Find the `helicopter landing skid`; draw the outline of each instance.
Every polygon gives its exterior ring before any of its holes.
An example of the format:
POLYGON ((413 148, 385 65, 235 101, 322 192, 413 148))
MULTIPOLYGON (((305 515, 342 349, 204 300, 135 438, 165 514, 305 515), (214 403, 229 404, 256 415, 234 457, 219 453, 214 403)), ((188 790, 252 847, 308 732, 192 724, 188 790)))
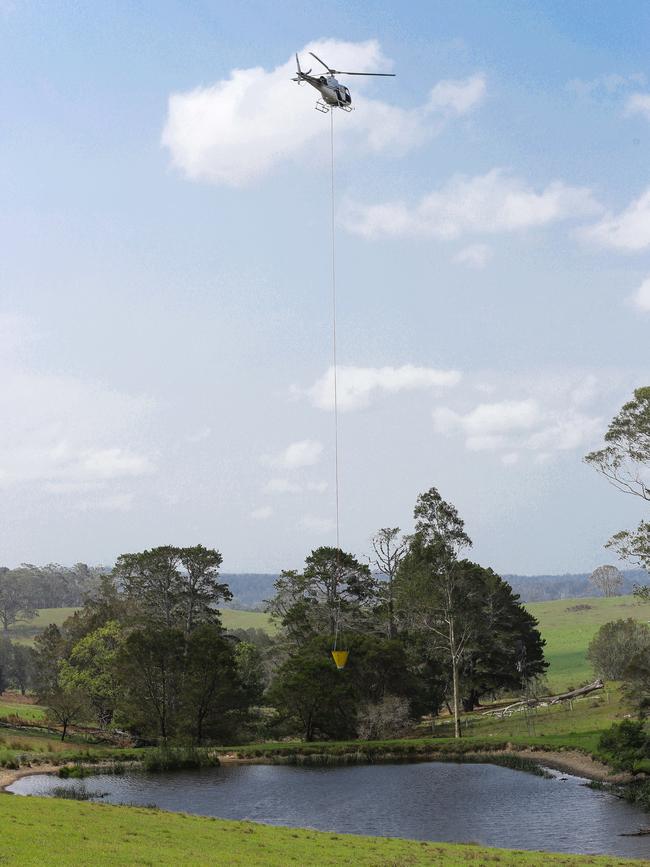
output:
POLYGON ((331 110, 330 109, 323 101, 319 100, 318 100, 315 105, 315 109, 322 113, 327 113, 331 110))

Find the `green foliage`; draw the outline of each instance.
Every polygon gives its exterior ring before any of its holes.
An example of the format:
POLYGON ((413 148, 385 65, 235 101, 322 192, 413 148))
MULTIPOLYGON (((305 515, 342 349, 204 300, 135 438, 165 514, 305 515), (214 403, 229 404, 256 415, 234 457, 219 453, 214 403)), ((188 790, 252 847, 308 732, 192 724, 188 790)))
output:
MULTIPOLYGON (((618 489, 650 502, 650 489, 647 472, 650 465, 650 386, 636 389, 632 400, 625 404, 611 422, 605 437, 606 445, 603 449, 588 454, 584 460, 590 464, 618 489)), ((650 571, 650 522, 642 520, 637 529, 632 531, 624 530, 614 535, 606 545, 617 552, 619 556, 650 571)))
POLYGON ((80 639, 73 647, 67 659, 62 660, 59 671, 59 680, 64 687, 83 691, 88 697, 102 727, 107 726, 112 720, 119 697, 120 689, 117 671, 117 661, 124 638, 123 629, 117 621, 110 620, 104 625, 80 639))
POLYGON ((646 624, 633 619, 629 618, 624 620, 620 619, 603 625, 590 643, 587 652, 587 657, 597 674, 605 678, 616 680, 622 680, 628 667, 635 656, 650 648, 650 630, 646 624))
POLYGON ((625 720, 619 724, 614 724, 609 730, 602 733, 599 742, 599 749, 618 770, 635 770, 636 763, 650 758, 650 739, 645 729, 644 721, 625 720))
POLYGON ((215 766, 219 765, 219 758, 214 754, 208 754, 208 752, 191 747, 171 747, 165 746, 146 751, 143 760, 143 767, 145 771, 159 773, 177 770, 196 769, 215 766))

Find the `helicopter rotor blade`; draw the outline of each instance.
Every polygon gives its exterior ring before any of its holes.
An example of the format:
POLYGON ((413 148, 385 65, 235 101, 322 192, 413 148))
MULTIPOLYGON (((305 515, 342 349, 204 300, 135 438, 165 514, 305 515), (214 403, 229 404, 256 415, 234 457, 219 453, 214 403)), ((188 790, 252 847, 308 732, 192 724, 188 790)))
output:
POLYGON ((335 74, 335 71, 333 70, 329 67, 316 55, 312 52, 308 52, 331 74, 335 74))
POLYGON ((331 70, 332 74, 337 75, 335 74, 343 75, 341 74, 350 75, 362 76, 385 77, 395 77, 397 74, 381 73, 371 73, 351 72, 347 71, 331 70))

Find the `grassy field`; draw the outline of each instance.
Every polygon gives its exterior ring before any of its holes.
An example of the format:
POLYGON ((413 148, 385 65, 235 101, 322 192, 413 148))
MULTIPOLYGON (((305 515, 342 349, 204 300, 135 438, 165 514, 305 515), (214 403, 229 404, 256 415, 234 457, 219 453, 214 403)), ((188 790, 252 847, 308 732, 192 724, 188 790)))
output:
POLYGON ((260 865, 282 867, 289 865, 372 865, 376 867, 435 865, 499 864, 538 867, 549 864, 566 865, 592 864, 607 867, 640 863, 624 858, 567 855, 488 849, 473 845, 459 845, 359 836, 266 826, 252 823, 210 819, 148 809, 67 802, 53 799, 0 796, 0 826, 2 830, 1 863, 16 865, 89 865, 260 865))
POLYGON ((27 721, 35 722, 45 719, 46 714, 45 708, 39 705, 22 703, 15 703, 10 700, 6 700, 0 696, 0 720, 5 719, 10 716, 15 716, 27 721))
MULTIPOLYGON (((60 625, 78 609, 74 608, 51 608, 49 609, 39 609, 36 617, 26 623, 20 623, 13 626, 9 629, 9 638, 13 641, 26 644, 31 644, 36 634, 41 631, 50 624, 60 625)), ((257 628, 265 630, 272 635, 276 630, 268 615, 264 612, 246 611, 231 609, 223 609, 221 613, 223 625, 228 629, 245 628, 257 628)))
POLYGON ((545 653, 550 665, 548 673, 549 687, 553 693, 592 679, 594 674, 586 658, 586 651, 591 640, 601 625, 612 620, 631 618, 643 621, 650 621, 650 603, 640 604, 631 596, 620 597, 567 599, 527 604, 527 609, 538 619, 541 632, 547 643, 545 653), (590 606, 579 610, 569 610, 577 606, 590 606))

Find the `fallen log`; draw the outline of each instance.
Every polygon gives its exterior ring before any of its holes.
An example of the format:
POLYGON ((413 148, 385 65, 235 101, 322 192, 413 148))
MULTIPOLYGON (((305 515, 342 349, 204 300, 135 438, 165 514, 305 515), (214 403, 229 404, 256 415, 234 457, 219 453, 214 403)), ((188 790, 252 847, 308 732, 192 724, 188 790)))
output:
POLYGON ((535 698, 521 699, 514 703, 503 708, 485 711, 482 715, 493 715, 499 717, 509 716, 513 713, 527 709, 542 706, 553 705, 565 701, 569 701, 589 694, 590 693, 604 688, 604 682, 600 679, 597 680, 583 687, 561 694, 554 696, 546 696, 539 698, 535 698))

